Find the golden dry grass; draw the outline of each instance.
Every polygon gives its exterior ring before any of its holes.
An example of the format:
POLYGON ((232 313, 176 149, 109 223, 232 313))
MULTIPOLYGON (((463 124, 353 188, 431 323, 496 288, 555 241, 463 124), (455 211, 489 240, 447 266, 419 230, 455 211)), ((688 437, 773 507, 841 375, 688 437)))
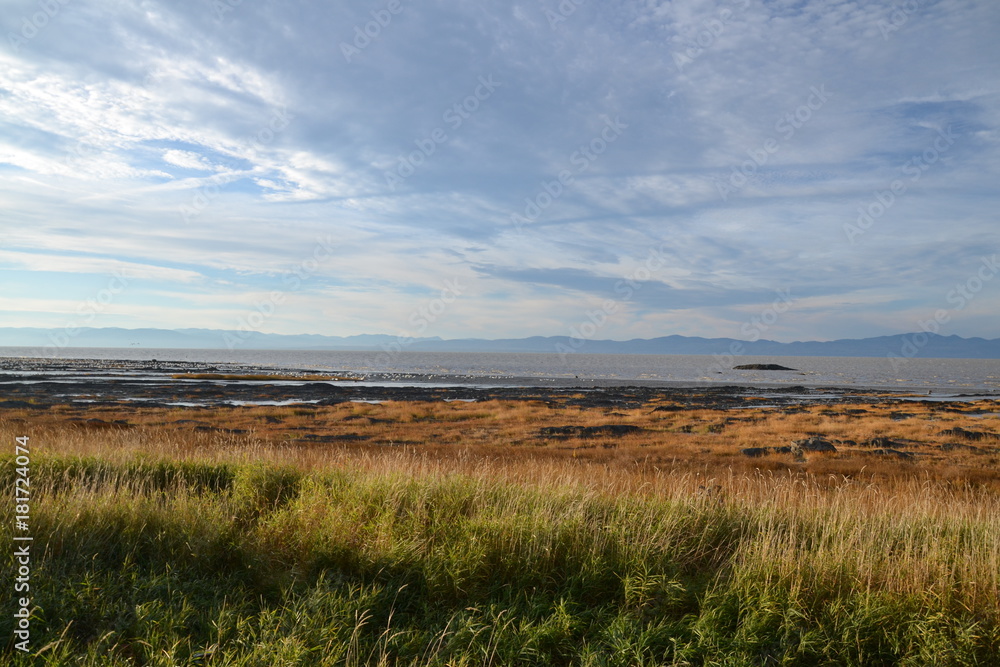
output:
MULTIPOLYGON (((349 469, 377 476, 443 480, 457 474, 486 485, 503 482, 558 495, 568 490, 611 497, 629 496, 723 504, 808 529, 808 545, 779 525, 766 533, 774 538, 753 543, 747 562, 785 563, 798 573, 809 559, 850 563, 850 571, 867 573, 868 581, 852 581, 851 585, 900 592, 951 590, 962 581, 976 581, 980 589, 963 592, 971 605, 1000 609, 1000 553, 977 550, 975 558, 959 563, 939 555, 957 546, 937 538, 919 547, 919 530, 969 523, 979 525, 1000 514, 998 455, 937 451, 938 432, 955 425, 989 431, 1000 426, 998 417, 975 415, 977 405, 952 413, 918 405, 907 410, 915 415, 900 422, 888 416, 899 407, 867 405, 865 414, 844 414, 844 407, 813 406, 789 415, 771 408, 727 411, 701 409, 657 414, 647 408, 621 411, 549 406, 539 402, 437 403, 390 402, 383 404, 348 403, 327 407, 271 407, 177 410, 61 407, 42 415, 25 412, 0 420, 0 437, 30 434, 36 455, 80 456, 122 463, 142 459, 182 462, 288 465, 307 473, 349 469), (857 440, 877 436, 904 439, 927 457, 908 464, 870 456, 863 447, 845 447, 835 454, 811 454, 796 464, 788 455, 748 459, 737 452, 743 446, 777 445, 811 434, 857 440), (640 425, 649 432, 616 437, 550 439, 537 436, 541 425, 593 426, 607 423, 640 425), (869 544, 900 516, 917 532, 902 538, 906 554, 881 554, 869 544), (367 440, 325 440, 341 436, 364 436, 367 440), (860 524, 872 528, 852 536, 860 524)), ((780 576, 781 568, 771 568, 767 577, 780 576)))
POLYGON ((124 449, 141 451, 153 442, 173 442, 185 453, 213 457, 240 442, 262 455, 293 459, 308 467, 354 453, 381 453, 402 448, 434 459, 519 462, 572 461, 599 468, 734 472, 766 471, 814 476, 835 475, 869 479, 898 478, 954 480, 1000 490, 1000 440, 969 442, 940 432, 957 427, 980 432, 1000 433, 1000 408, 997 401, 957 404, 891 402, 732 409, 681 408, 657 401, 634 409, 585 408, 560 402, 491 400, 486 402, 398 401, 317 406, 309 405, 209 408, 163 408, 63 405, 45 411, 5 410, 4 422, 32 432, 45 430, 53 446, 62 441, 99 456, 107 454, 105 443, 112 432, 126 431, 135 435, 124 449), (808 453, 802 458, 773 453, 753 460, 740 453, 743 448, 784 446, 808 436, 823 436, 836 442, 837 453, 808 453), (605 425, 631 425, 643 430, 622 435, 554 435, 542 429, 554 427, 593 427, 605 425), (873 454, 866 442, 877 437, 889 438, 913 458, 903 459, 873 454), (940 447, 949 443, 961 445, 948 451, 940 447))

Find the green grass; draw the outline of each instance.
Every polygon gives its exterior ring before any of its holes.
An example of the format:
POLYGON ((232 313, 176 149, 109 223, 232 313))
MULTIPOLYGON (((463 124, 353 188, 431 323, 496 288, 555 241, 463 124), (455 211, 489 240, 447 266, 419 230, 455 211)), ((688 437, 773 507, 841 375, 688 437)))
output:
MULTIPOLYGON (((275 464, 166 462, 127 458, 116 462, 49 456, 33 461, 32 656, 3 647, 0 661, 16 665, 823 665, 1000 665, 1000 541, 995 498, 956 494, 949 509, 913 496, 909 513, 869 511, 871 489, 822 492, 818 486, 789 492, 790 481, 775 482, 763 500, 749 492, 719 500, 694 494, 604 491, 571 479, 540 485, 493 473, 461 474, 405 466, 350 464, 310 472, 275 464)), ((7 456, 1 487, 10 498, 13 461, 7 456)), ((0 620, 0 637, 12 637, 12 617, 6 608, 0 620)), ((12 526, 12 503, 4 503, 3 526, 12 526)), ((3 563, 8 573, 14 565, 8 548, 3 563)))

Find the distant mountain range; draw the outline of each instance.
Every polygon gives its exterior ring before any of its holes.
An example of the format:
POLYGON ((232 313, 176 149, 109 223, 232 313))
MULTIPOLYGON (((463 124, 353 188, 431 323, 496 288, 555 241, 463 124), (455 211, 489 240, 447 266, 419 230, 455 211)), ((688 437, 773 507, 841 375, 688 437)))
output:
POLYGON ((884 357, 888 355, 928 358, 1000 358, 1000 339, 967 338, 916 333, 868 338, 783 343, 769 340, 741 341, 735 339, 671 336, 623 341, 605 340, 585 340, 564 336, 490 340, 482 339, 401 338, 385 334, 367 334, 343 337, 316 335, 287 335, 204 329, 157 329, 81 328, 76 330, 33 328, 0 328, 0 346, 37 348, 88 347, 171 349, 225 349, 413 351, 470 352, 653 354, 704 355, 811 356, 884 357))

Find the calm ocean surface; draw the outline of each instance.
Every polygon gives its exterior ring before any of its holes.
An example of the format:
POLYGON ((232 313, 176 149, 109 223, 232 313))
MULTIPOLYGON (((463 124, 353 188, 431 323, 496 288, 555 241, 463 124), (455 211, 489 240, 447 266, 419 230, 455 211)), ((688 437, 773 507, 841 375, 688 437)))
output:
MULTIPOLYGON (((893 365, 887 358, 815 357, 769 357, 743 356, 721 360, 712 356, 576 354, 476 353, 417 352, 311 351, 153 349, 123 348, 64 348, 58 357, 65 359, 103 359, 181 361, 216 363, 240 363, 302 369, 350 371, 362 374, 382 373, 432 375, 434 383, 446 383, 449 376, 472 376, 491 383, 517 384, 518 378, 564 383, 568 380, 582 380, 664 382, 684 384, 705 383, 716 384, 836 386, 866 388, 885 388, 962 393, 993 394, 1000 398, 1000 360, 964 359, 909 359, 893 365), (774 363, 793 368, 795 372, 733 371, 733 364, 774 363)), ((11 357, 36 356, 34 348, 0 348, 0 356, 11 357)))

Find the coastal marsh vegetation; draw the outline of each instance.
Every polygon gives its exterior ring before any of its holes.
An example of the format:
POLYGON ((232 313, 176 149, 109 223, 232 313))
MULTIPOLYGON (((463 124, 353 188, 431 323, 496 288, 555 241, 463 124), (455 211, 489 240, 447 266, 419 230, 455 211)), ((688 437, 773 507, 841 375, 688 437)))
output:
MULTIPOLYGON (((14 664, 65 665, 818 665, 984 665, 1000 663, 1000 510, 994 442, 976 442, 977 450, 939 448, 951 427, 997 432, 996 405, 870 404, 734 410, 577 407, 543 402, 404 402, 176 410, 114 406, 11 410, 0 416, 0 438, 32 437, 33 656, 16 655, 8 643, 2 657, 14 664), (812 434, 853 442, 887 436, 924 455, 905 462, 871 456, 861 445, 793 460, 777 454, 748 460, 739 447, 780 444, 812 434), (638 424, 642 431, 617 435, 543 437, 544 427, 638 424)), ((12 487, 12 457, 5 456, 4 490, 12 487)), ((4 526, 12 523, 10 502, 2 509, 4 526)), ((0 628, 10 638, 11 617, 4 615, 0 628)))

